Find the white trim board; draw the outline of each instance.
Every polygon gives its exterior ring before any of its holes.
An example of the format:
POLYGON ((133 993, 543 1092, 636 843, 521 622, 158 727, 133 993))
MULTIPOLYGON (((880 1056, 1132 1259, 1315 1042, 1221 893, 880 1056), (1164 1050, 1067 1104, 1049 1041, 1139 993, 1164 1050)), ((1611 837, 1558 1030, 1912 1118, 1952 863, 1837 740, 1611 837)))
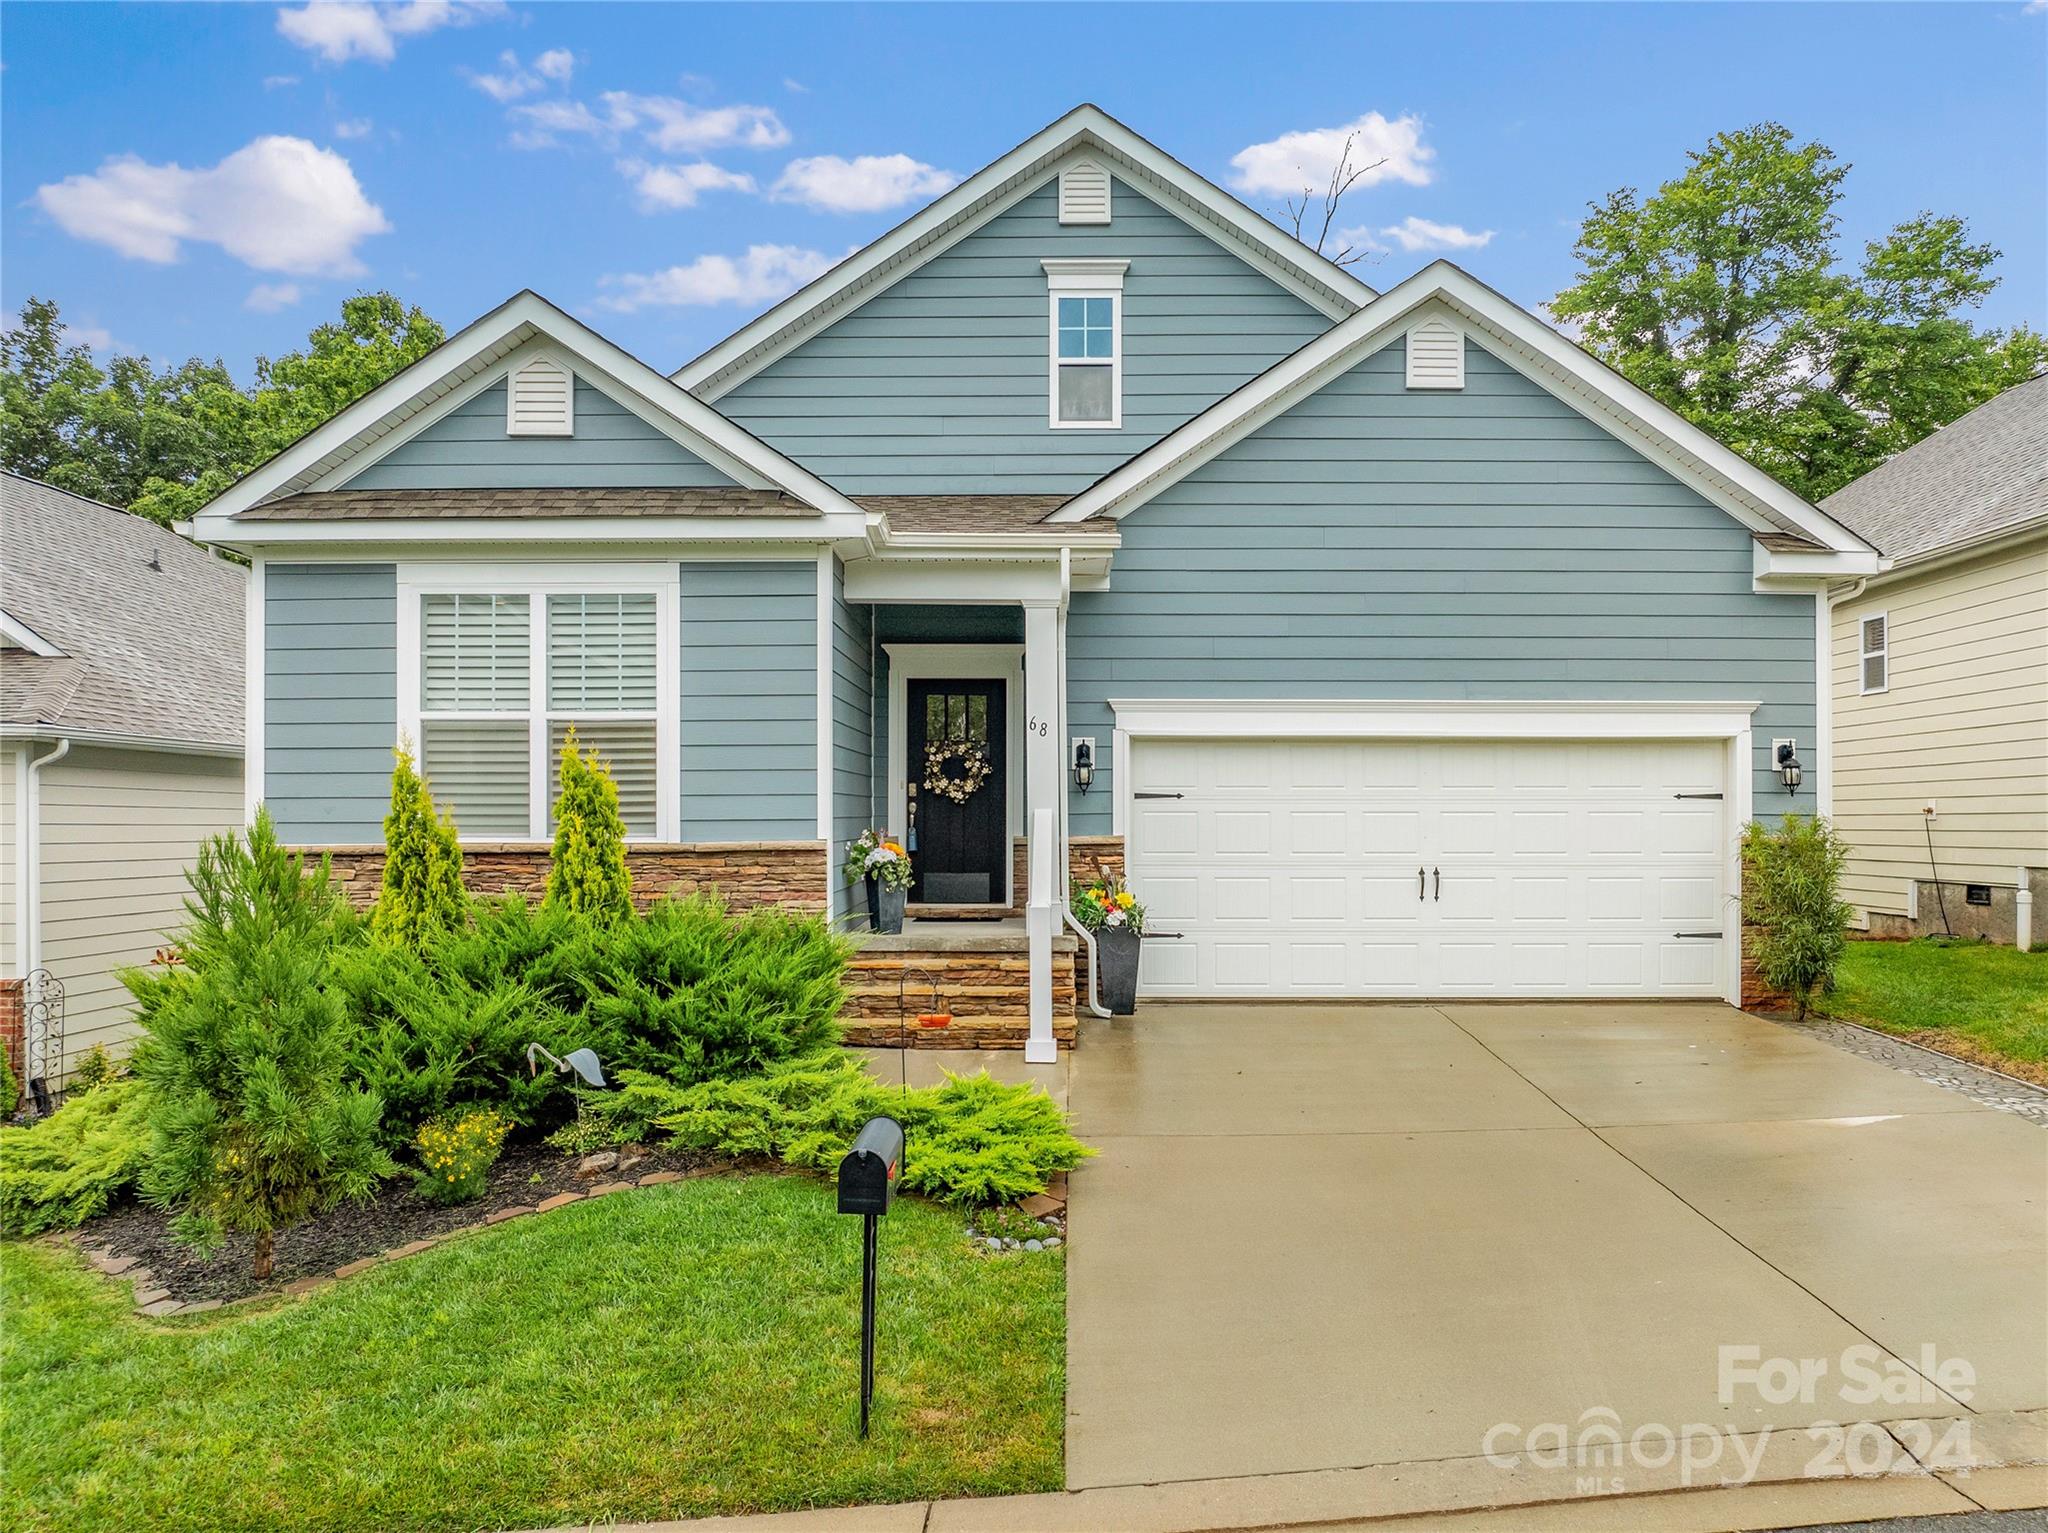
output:
POLYGON ((910 680, 966 679, 998 679, 1005 682, 1005 799, 1004 904, 1015 904, 1013 841, 1022 834, 1025 775, 1023 718, 1024 646, 1012 644, 883 643, 880 647, 889 662, 887 795, 888 827, 894 834, 907 834, 908 815, 907 772, 907 685, 910 680))
POLYGON ((1091 155, 1184 222, 1209 236, 1335 321, 1372 303, 1375 291, 1091 104, 1082 104, 1003 155, 926 207, 696 358, 674 375, 679 384, 712 402, 873 294, 921 266, 1057 176, 1061 162, 1077 152, 1091 155))
POLYGON ((1440 739, 1612 740, 1693 739, 1723 740, 1724 846, 1722 860, 1724 911, 1723 998, 1738 1007, 1741 999, 1740 838, 1753 813, 1753 701, 1590 700, 1586 701, 1112 698, 1112 832, 1125 842, 1127 861, 1137 870, 1131 842, 1134 740, 1147 738, 1440 739))
POLYGON ((61 657, 63 653, 61 649, 44 639, 25 623, 0 610, 0 639, 4 639, 8 644, 40 657, 61 657))
POLYGON ((1121 517, 1404 334, 1416 317, 1442 311, 1462 323, 1473 342, 1497 354, 1620 439, 1658 463, 1756 533, 1783 532, 1788 525, 1865 569, 1843 570, 1844 560, 1832 560, 1835 572, 1874 572, 1878 555, 1869 545, 1524 310, 1447 261, 1437 261, 1195 417, 1053 512, 1048 522, 1078 522, 1094 516, 1121 517))

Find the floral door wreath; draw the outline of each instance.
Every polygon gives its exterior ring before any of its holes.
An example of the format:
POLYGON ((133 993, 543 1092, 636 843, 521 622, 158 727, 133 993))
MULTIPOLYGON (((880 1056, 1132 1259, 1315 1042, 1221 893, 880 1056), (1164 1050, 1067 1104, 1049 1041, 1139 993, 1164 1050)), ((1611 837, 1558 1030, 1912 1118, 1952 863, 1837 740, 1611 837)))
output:
POLYGON ((970 739, 928 742, 925 751, 925 769, 921 786, 927 791, 940 794, 957 804, 965 804, 991 776, 992 768, 982 747, 970 739), (952 766, 956 761, 958 765, 957 773, 952 766))

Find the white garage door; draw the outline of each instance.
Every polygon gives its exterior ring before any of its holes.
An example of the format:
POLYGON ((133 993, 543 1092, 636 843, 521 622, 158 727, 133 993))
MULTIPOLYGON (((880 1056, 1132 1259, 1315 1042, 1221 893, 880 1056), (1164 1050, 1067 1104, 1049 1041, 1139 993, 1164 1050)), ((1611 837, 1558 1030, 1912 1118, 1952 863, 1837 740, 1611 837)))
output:
POLYGON ((1724 745, 1714 741, 1521 741, 1137 740, 1132 747, 1131 876, 1157 938, 1144 943, 1140 985, 1147 996, 1294 995, 1485 996, 1720 995, 1723 985, 1723 928, 1736 924, 1724 907, 1724 745))

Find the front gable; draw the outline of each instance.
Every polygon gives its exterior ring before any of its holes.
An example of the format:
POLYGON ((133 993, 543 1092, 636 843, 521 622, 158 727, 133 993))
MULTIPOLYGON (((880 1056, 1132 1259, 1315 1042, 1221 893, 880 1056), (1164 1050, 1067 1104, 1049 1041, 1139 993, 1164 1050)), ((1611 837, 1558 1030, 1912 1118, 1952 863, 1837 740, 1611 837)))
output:
POLYGON ((674 427, 664 430, 564 361, 573 403, 566 412, 566 429, 518 434, 510 429, 510 374, 534 355, 553 361, 553 348, 537 343, 511 356, 483 387, 369 461, 352 460, 321 487, 352 490, 623 487, 734 487, 740 482, 679 441, 674 427))
POLYGON ((1072 494, 1330 328, 1327 315, 1122 176, 1106 175, 1107 219, 1086 172, 1102 162, 1078 150, 1046 171, 1001 211, 718 397, 721 411, 852 494, 1028 492, 1072 494), (1053 285, 1066 262, 1127 263, 1120 272, 1120 413, 1115 427, 1075 429, 1049 419, 1054 380, 1053 285), (1063 209, 1061 168, 1084 171, 1070 178, 1063 209))

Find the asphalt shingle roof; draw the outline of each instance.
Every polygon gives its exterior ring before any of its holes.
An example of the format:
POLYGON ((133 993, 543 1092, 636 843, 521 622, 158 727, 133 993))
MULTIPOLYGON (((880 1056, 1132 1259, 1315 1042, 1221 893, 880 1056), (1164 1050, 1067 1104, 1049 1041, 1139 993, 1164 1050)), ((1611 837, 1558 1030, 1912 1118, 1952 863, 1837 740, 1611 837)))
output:
POLYGON ((0 608, 62 654, 52 657, 9 648, 0 653, 0 720, 9 725, 118 735, 173 745, 242 748, 244 727, 243 664, 247 570, 195 546, 152 522, 13 474, 0 475, 0 608))
POLYGON ((1072 534, 1114 531, 1113 523, 1084 528, 1072 522, 1047 524, 1044 519, 1071 497, 1064 494, 985 493, 981 494, 888 494, 852 496, 864 510, 885 514, 893 531, 909 533, 1002 533, 1029 531, 1072 534))
POLYGON ((2048 374, 2010 389, 1914 445, 1821 502, 1823 509, 1895 560, 1913 559, 2014 528, 2048 515, 2048 374))
POLYGON ((732 486, 695 488, 523 488, 352 490, 297 493, 240 512, 237 521, 332 520, 409 520, 465 518, 632 517, 816 516, 815 509, 785 492, 732 486))

